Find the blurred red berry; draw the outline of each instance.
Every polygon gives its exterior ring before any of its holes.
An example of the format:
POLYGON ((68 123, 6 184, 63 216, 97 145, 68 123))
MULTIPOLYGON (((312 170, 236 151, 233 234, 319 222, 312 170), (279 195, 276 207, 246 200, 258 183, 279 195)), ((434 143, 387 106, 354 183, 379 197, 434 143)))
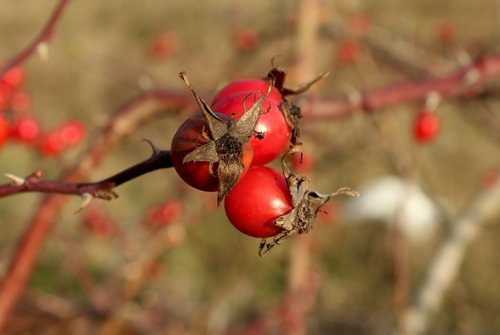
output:
POLYGON ((148 212, 145 224, 150 228, 154 229, 158 229, 163 227, 176 220, 181 216, 182 212, 182 206, 180 202, 176 199, 170 199, 150 209, 148 212))
POLYGON ((14 140, 16 140, 27 144, 31 144, 35 143, 38 139, 40 134, 40 126, 38 121, 34 118, 30 116, 22 116, 13 121, 10 131, 10 137, 14 140))
POLYGON ((343 65, 349 65, 354 64, 357 60, 359 56, 359 43, 355 40, 350 39, 346 39, 339 42, 337 46, 336 53, 336 58, 337 62, 343 65))
POLYGON ((416 118, 414 122, 414 136, 416 140, 420 143, 426 143, 432 141, 437 135, 439 131, 440 127, 440 122, 436 112, 423 110, 417 114, 416 118))
POLYGON ((452 42, 455 38, 455 28, 453 24, 451 22, 447 21, 441 21, 436 27, 436 37, 439 42, 443 44, 448 44, 452 42))
POLYGON ((78 121, 67 121, 57 128, 56 131, 60 133, 65 146, 76 146, 85 138, 86 134, 86 126, 82 122, 78 121))
POLYGON ((105 238, 112 236, 117 233, 116 228, 118 226, 114 219, 99 206, 89 206, 88 208, 84 209, 83 213, 82 224, 89 232, 98 237, 105 238))
POLYGON ((179 47, 179 40, 176 33, 172 31, 165 31, 156 37, 151 43, 149 47, 148 53, 150 58, 156 60, 167 57, 171 55, 177 51, 179 47))
POLYGON ((0 148, 3 147, 3 146, 7 140, 9 135, 9 125, 7 121, 5 120, 4 116, 0 114, 0 148))
POLYGON ((22 91, 18 91, 14 92, 10 100, 10 107, 15 110, 18 111, 26 111, 30 109, 31 107, 31 98, 26 92, 22 91))
POLYGON ((0 83, 0 113, 6 110, 9 104, 9 101, 10 99, 8 95, 6 90, 2 89, 2 85, 0 83))
POLYGON ((24 80, 24 71, 19 67, 13 67, 5 73, 3 77, 0 78, 0 81, 4 83, 13 89, 16 89, 20 87, 24 80))
POLYGON ((250 27, 245 27, 238 30, 234 36, 234 43, 237 48, 244 51, 249 51, 254 49, 259 45, 260 39, 258 32, 254 29, 250 27))
POLYGON ((52 131, 42 136, 39 143, 39 149, 42 155, 49 157, 55 157, 60 155, 66 148, 65 142, 60 132, 56 131, 52 131))

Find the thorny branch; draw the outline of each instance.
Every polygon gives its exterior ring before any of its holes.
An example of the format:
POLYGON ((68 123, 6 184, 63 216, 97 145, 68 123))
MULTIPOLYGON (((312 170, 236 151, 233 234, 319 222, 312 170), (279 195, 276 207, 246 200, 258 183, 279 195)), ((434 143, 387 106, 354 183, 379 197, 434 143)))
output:
POLYGON ((97 182, 91 182, 87 183, 81 182, 76 183, 57 180, 42 180, 43 174, 41 171, 37 171, 24 178, 17 177, 10 174, 4 174, 14 182, 0 185, 0 198, 19 193, 31 192, 50 193, 56 193, 72 195, 83 195, 87 194, 95 198, 110 200, 117 197, 113 189, 118 186, 142 175, 163 168, 169 168, 173 166, 170 151, 166 150, 160 150, 151 143, 153 150, 153 154, 147 159, 112 176, 97 182))
POLYGON ((47 43, 52 39, 54 34, 55 28, 61 17, 63 12, 70 0, 60 0, 48 21, 37 37, 24 49, 20 51, 17 55, 13 57, 0 68, 0 78, 4 76, 10 69, 22 63, 34 53, 43 43, 47 43))
POLYGON ((480 97, 487 84, 500 76, 500 54, 494 54, 481 58, 467 66, 459 68, 448 75, 440 77, 433 77, 423 80, 398 83, 366 92, 355 91, 344 95, 336 95, 325 97, 305 97, 300 103, 304 118, 313 119, 326 119, 331 120, 349 116, 356 112, 362 111, 367 112, 375 112, 398 104, 424 100, 431 92, 436 92, 443 98, 471 98, 480 97))
MULTIPOLYGON (((143 93, 117 110, 110 118, 100 135, 96 136, 88 149, 75 164, 62 173, 59 179, 68 182, 86 179, 108 154, 114 148, 126 137, 133 132, 143 123, 166 110, 173 110, 178 111, 189 108, 194 107, 192 99, 184 94, 180 95, 174 93, 157 90, 143 93)), ((47 194, 41 201, 14 252, 5 276, 0 284, 0 331, 5 325, 12 310, 23 292, 39 256, 40 251, 53 228, 57 217, 64 205, 68 201, 68 197, 58 194, 47 194)))

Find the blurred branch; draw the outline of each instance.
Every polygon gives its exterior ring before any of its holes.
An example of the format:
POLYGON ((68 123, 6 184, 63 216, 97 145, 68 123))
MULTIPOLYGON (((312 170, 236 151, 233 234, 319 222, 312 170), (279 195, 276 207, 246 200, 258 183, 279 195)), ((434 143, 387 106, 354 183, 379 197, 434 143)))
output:
POLYGON ((53 38, 56 25, 59 21, 66 6, 70 0, 60 0, 54 11, 45 26, 34 40, 24 49, 4 64, 0 69, 0 78, 4 76, 10 69, 22 63, 29 57, 43 44, 49 42, 53 38))
MULTIPOLYGON (((65 170, 59 179, 67 181, 84 180, 120 142, 139 127, 143 123, 168 109, 179 111, 187 108, 194 107, 194 101, 190 96, 185 94, 181 95, 161 90, 156 90, 143 93, 117 110, 110 118, 107 124, 99 135, 95 137, 87 150, 74 165, 65 170)), ((53 228, 58 215, 69 198, 59 194, 48 194, 42 199, 13 254, 7 272, 0 285, 0 330, 4 327, 12 310, 23 292, 32 272, 41 250, 53 228)))
POLYGON ((465 256, 467 249, 476 237, 480 231, 481 226, 487 222, 497 217, 500 211, 500 182, 497 182, 493 187, 477 197, 468 210, 454 225, 450 233, 438 250, 429 268, 426 279, 418 294, 416 301, 409 309, 404 318, 404 322, 400 334, 405 335, 417 335, 425 333, 430 324, 431 318, 441 306, 446 292, 452 284, 458 273, 465 256))
MULTIPOLYGON (((311 262, 311 256, 312 234, 305 234, 294 240, 290 250, 288 276, 288 292, 285 300, 286 302, 282 308, 284 333, 291 335, 301 335, 307 333, 307 319, 310 308, 314 303, 315 297, 311 300, 308 308, 300 293, 306 291, 309 285, 311 284, 309 279, 312 275, 311 262)), ((293 69, 294 79, 298 82, 304 82, 315 75, 316 54, 318 49, 318 34, 320 27, 321 2, 318 0, 299 0, 297 11, 298 24, 295 39, 294 51, 296 58, 296 62, 293 69)))
POLYGON ((361 36, 346 32, 343 28, 345 24, 335 20, 331 24, 323 26, 321 33, 326 37, 336 40, 348 38, 356 40, 365 47, 371 51, 373 55, 381 61, 399 69, 403 72, 415 79, 421 79, 438 73, 444 70, 451 69, 457 64, 428 50, 428 49, 419 47, 415 44, 404 39, 393 32, 376 25, 371 25, 368 31, 365 35, 361 36))
POLYGON ((458 69, 447 76, 439 77, 432 77, 425 80, 396 83, 389 86, 365 92, 355 91, 347 95, 338 95, 323 97, 304 97, 301 106, 304 112, 304 117, 310 119, 324 119, 333 120, 338 118, 347 117, 358 111, 370 112, 379 111, 385 108, 402 103, 406 103, 425 99, 431 91, 438 93, 444 98, 452 98, 463 97, 471 99, 479 96, 487 83, 500 76, 500 53, 482 57, 472 64, 458 69))

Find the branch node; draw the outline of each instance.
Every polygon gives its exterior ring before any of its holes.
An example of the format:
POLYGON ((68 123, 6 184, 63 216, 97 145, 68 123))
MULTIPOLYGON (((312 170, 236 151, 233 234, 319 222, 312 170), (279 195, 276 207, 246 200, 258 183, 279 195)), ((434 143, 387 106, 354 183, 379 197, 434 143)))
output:
POLYGON ((26 183, 26 179, 9 173, 4 173, 4 176, 11 180, 16 186, 20 186, 26 183))

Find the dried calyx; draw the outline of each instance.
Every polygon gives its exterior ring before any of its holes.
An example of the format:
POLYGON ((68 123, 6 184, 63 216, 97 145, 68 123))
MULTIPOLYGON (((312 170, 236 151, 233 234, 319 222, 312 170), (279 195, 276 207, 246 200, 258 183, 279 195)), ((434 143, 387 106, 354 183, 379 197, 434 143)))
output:
POLYGON ((286 77, 286 73, 282 67, 273 64, 273 69, 268 73, 267 78, 275 78, 275 88, 280 92, 283 97, 283 101, 280 106, 280 108, 291 130, 291 137, 290 141, 293 146, 301 143, 297 140, 300 137, 299 120, 303 117, 299 106, 287 101, 286 97, 292 95, 298 95, 303 93, 310 89, 315 84, 330 74, 329 72, 325 72, 308 82, 301 85, 294 89, 288 88, 284 86, 286 77))
POLYGON ((282 241, 288 237, 296 233, 301 234, 309 232, 313 226, 313 222, 321 208, 325 204, 332 198, 339 195, 344 195, 358 197, 359 193, 348 187, 343 187, 332 193, 324 194, 314 191, 309 188, 309 182, 307 178, 297 176, 288 166, 285 159, 292 154, 300 151, 298 146, 294 146, 282 157, 282 169, 290 192, 293 208, 290 212, 274 220, 274 224, 284 230, 274 237, 270 243, 264 238, 259 246, 259 255, 261 256, 265 254, 282 241))
POLYGON ((213 112, 208 105, 194 90, 185 72, 181 72, 180 77, 186 84, 193 94, 199 106, 206 121, 208 128, 205 135, 207 138, 207 143, 200 146, 184 157, 183 163, 192 162, 209 162, 211 171, 219 178, 219 184, 217 200, 219 205, 225 196, 234 186, 237 182, 243 170, 243 145, 249 141, 250 137, 254 132, 255 126, 260 116, 262 107, 274 84, 274 78, 268 77, 269 86, 267 92, 260 98, 248 109, 245 108, 244 114, 236 121, 230 118, 226 119, 222 118, 213 112), (217 165, 217 171, 213 171, 215 162, 217 165))

